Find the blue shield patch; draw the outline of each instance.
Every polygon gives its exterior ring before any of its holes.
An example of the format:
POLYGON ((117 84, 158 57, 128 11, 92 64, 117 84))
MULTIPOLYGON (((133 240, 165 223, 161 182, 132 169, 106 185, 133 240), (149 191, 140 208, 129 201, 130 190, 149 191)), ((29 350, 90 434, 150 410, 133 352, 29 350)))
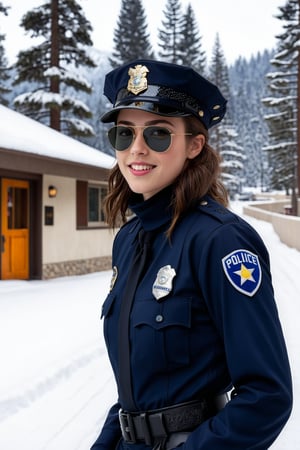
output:
POLYGON ((260 286, 262 277, 262 272, 258 256, 247 250, 243 249, 238 249, 225 256, 222 260, 223 268, 226 275, 232 286, 240 292, 251 297, 256 293, 260 286))

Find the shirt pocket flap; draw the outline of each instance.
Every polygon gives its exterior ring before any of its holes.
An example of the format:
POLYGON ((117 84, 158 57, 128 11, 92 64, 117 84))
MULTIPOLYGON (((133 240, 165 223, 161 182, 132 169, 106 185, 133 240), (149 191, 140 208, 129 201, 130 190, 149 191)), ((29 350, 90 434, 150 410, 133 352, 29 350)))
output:
POLYGON ((113 303, 114 305, 115 295, 111 293, 106 297, 106 298, 102 306, 101 316, 101 320, 103 317, 107 317, 110 313, 112 309, 113 303))
POLYGON ((191 304, 187 299, 173 297, 162 303, 154 302, 156 301, 141 302, 135 305, 134 311, 132 317, 132 322, 134 327, 145 325, 147 325, 155 329, 162 329, 168 327, 172 327, 176 326, 188 328, 191 326, 191 304))

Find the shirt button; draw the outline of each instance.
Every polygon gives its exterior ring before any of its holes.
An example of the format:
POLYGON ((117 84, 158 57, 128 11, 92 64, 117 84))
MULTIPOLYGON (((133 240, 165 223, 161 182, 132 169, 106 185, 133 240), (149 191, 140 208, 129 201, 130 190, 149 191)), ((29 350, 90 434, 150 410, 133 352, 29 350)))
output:
POLYGON ((163 316, 161 315, 157 315, 155 319, 157 323, 158 322, 162 322, 163 320, 163 316))

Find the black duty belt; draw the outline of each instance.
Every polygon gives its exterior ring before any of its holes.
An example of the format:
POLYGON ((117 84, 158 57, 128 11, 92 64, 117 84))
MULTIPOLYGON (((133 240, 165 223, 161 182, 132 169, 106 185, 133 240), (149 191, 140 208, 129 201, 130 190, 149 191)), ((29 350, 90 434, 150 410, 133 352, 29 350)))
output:
POLYGON ((166 438, 172 433, 187 431, 191 431, 203 422, 214 415, 225 406, 228 400, 226 393, 218 396, 211 398, 183 403, 160 409, 143 412, 138 412, 130 413, 121 409, 119 412, 119 417, 122 434, 124 440, 129 443, 135 443, 143 441, 147 445, 152 445, 157 440, 166 438))

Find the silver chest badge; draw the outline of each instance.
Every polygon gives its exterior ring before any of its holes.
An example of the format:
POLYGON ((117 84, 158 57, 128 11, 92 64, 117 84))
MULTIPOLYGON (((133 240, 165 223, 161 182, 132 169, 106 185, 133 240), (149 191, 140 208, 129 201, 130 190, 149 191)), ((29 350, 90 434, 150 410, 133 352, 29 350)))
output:
POLYGON ((157 276, 152 288, 152 292, 157 301, 158 300, 163 297, 167 296, 172 290, 172 285, 173 279, 176 275, 176 271, 169 265, 167 265, 163 267, 158 271, 157 276))

